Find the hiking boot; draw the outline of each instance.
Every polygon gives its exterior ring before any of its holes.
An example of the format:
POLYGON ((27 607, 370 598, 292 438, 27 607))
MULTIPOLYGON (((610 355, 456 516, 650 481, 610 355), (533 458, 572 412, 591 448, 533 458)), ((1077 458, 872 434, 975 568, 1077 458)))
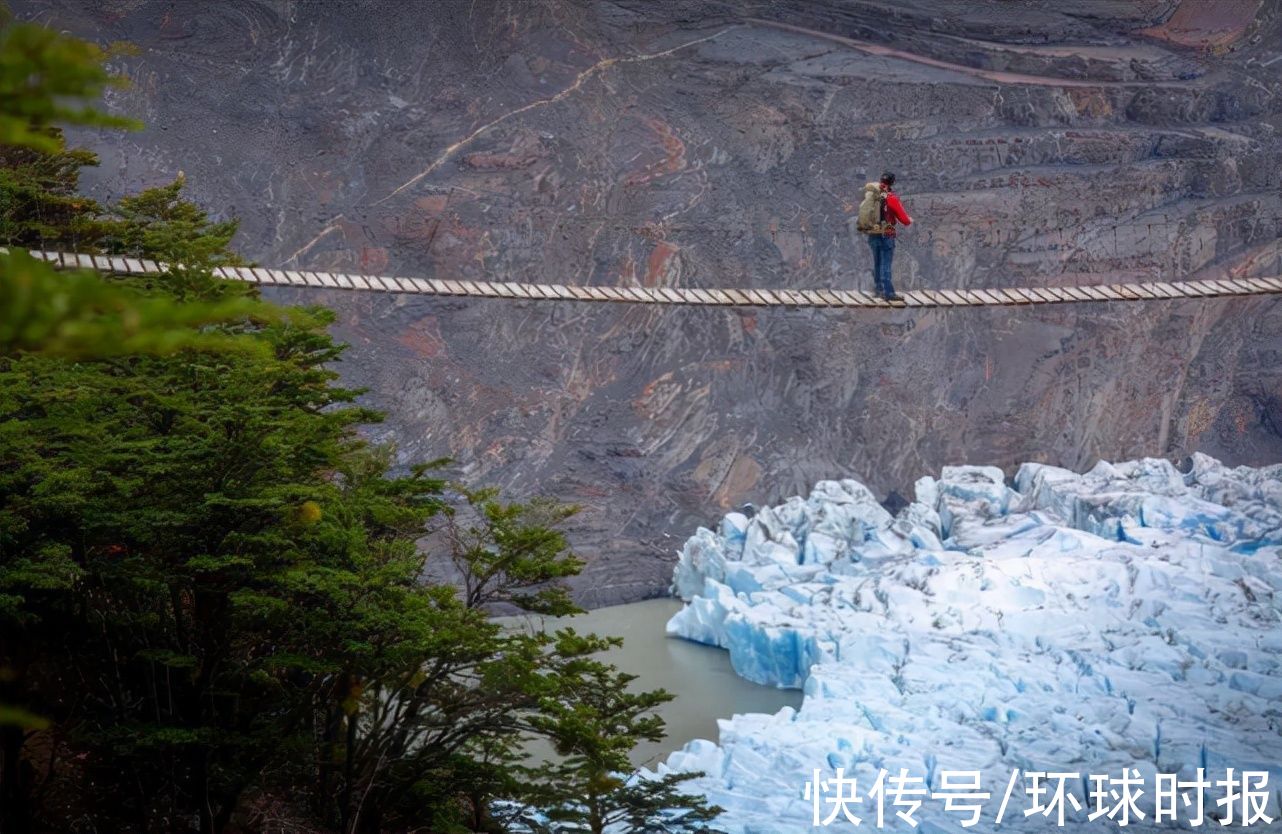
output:
POLYGON ((894 292, 893 291, 887 294, 881 294, 883 299, 889 302, 902 302, 903 298, 894 292))

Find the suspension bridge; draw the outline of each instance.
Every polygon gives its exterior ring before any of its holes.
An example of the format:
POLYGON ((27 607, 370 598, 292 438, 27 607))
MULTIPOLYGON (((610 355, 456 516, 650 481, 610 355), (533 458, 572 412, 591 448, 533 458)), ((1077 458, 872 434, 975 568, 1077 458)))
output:
MULTIPOLYGON (((901 290, 901 301, 891 303, 869 292, 841 289, 770 289, 610 286, 458 280, 225 266, 214 270, 220 278, 267 286, 515 300, 742 307, 769 307, 922 308, 994 306, 1096 302, 1125 302, 1282 294, 1282 277, 1244 277, 1164 282, 1160 281, 1020 288, 901 290)), ((30 255, 64 269, 92 269, 103 273, 130 276, 162 275, 168 268, 163 262, 128 257, 32 250, 30 255)))

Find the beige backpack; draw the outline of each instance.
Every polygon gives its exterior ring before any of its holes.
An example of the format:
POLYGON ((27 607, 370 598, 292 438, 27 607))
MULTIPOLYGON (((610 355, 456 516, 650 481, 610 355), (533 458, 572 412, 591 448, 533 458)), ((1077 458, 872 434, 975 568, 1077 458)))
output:
POLYGON ((859 232, 870 235, 877 234, 883 234, 885 229, 884 216, 885 193, 877 182, 866 183, 864 197, 858 209, 856 228, 859 232))

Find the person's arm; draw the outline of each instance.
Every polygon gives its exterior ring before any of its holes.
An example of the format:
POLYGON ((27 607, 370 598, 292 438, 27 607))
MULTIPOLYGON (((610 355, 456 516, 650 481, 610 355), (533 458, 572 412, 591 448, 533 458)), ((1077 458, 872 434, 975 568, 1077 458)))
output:
POLYGON ((911 226, 912 220, 903 207, 898 197, 893 194, 889 194, 886 200, 886 207, 888 211, 894 218, 899 223, 905 226, 911 226))

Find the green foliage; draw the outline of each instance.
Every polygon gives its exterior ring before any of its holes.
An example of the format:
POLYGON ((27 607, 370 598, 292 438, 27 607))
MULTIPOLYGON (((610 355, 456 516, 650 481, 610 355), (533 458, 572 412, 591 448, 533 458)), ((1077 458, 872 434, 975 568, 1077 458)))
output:
POLYGON ((676 774, 648 779, 633 774, 627 755, 640 740, 657 741, 663 738, 663 723, 653 710, 674 697, 662 690, 635 693, 629 687, 636 677, 619 672, 610 665, 583 653, 594 641, 565 630, 557 635, 562 654, 573 659, 562 672, 576 681, 575 686, 547 696, 532 723, 540 733, 551 740, 562 759, 540 770, 528 772, 527 802, 544 810, 552 832, 602 832, 608 827, 625 823, 631 831, 686 833, 714 831, 708 825, 721 811, 697 796, 682 793, 681 785, 698 774, 676 774))
POLYGON ((392 452, 363 442, 355 427, 380 419, 335 381, 342 350, 325 331, 334 316, 326 310, 279 311, 259 302, 252 287, 214 277, 215 266, 240 263, 230 248, 235 222, 216 222, 182 197, 180 180, 103 207, 76 194, 79 171, 94 156, 66 148, 52 121, 111 125, 112 120, 61 102, 89 95, 109 80, 95 48, 27 26, 9 26, 0 36, 0 141, 26 146, 0 149, 0 233, 17 246, 70 246, 161 260, 171 265, 162 274, 109 280, 86 273, 60 273, 19 251, 0 256, 0 831, 91 830, 164 834, 281 828, 354 834, 523 830, 504 810, 540 803, 553 814, 555 831, 597 830, 611 820, 645 831, 697 831, 716 811, 679 792, 679 776, 643 783, 621 777, 632 745, 663 733, 654 711, 667 693, 631 693, 629 682, 599 656, 619 642, 577 633, 506 630, 489 616, 497 606, 557 615, 578 611, 559 582, 582 568, 556 527, 574 511, 545 502, 506 504, 491 490, 447 490, 436 461, 391 477, 392 452), (525 745, 536 735, 550 739, 565 759, 538 768, 523 765, 525 745))
POLYGON ((554 527, 577 512, 577 508, 562 506, 541 500, 526 504, 506 505, 496 500, 497 490, 473 490, 457 487, 478 523, 462 524, 455 513, 450 513, 444 526, 458 580, 462 586, 465 603, 471 606, 507 603, 531 612, 559 616, 581 612, 556 580, 578 574, 583 565, 582 561, 566 552, 568 544, 554 527))
POLYGON ((57 124, 135 128, 140 126, 134 120, 108 115, 81 102, 96 100, 108 86, 120 86, 123 80, 110 74, 104 65, 110 54, 93 44, 63 35, 42 26, 5 20, 0 32, 0 144, 26 147, 45 152, 56 152, 57 145, 45 128, 57 124))
POLYGON ((0 241, 9 247, 90 252, 98 251, 98 243, 105 232, 103 210, 97 202, 78 193, 78 184, 81 168, 98 164, 98 156, 84 149, 67 149, 61 130, 51 127, 43 130, 41 135, 48 138, 53 147, 47 150, 0 144, 0 241))
POLYGON ((73 108, 66 101, 96 98, 106 85, 119 82, 103 68, 106 53, 92 45, 33 25, 8 23, 0 32, 0 239, 9 247, 146 255, 185 265, 166 274, 169 285, 158 293, 149 282, 133 281, 130 287, 87 273, 60 275, 51 267, 15 252, 0 254, 0 356, 26 350, 79 359, 165 353, 186 349, 250 352, 264 349, 263 343, 236 338, 234 328, 210 329, 215 324, 250 324, 281 319, 281 311, 255 300, 250 291, 221 288, 202 303, 178 305, 174 299, 191 301, 185 287, 191 274, 206 293, 216 286, 208 278, 213 267, 240 262, 227 249, 237 224, 211 222, 197 206, 181 199, 182 180, 126 198, 110 212, 77 192, 81 168, 98 163, 94 153, 68 148, 55 122, 112 126, 133 125, 85 107, 73 108))
POLYGON ((144 354, 165 354, 183 350, 253 352, 267 350, 263 342, 241 338, 233 332, 211 327, 216 324, 280 321, 284 314, 244 296, 198 305, 178 305, 166 296, 147 295, 135 289, 107 282, 92 272, 60 272, 20 251, 0 255, 0 356, 20 351, 38 351, 47 355, 82 359, 144 354))

